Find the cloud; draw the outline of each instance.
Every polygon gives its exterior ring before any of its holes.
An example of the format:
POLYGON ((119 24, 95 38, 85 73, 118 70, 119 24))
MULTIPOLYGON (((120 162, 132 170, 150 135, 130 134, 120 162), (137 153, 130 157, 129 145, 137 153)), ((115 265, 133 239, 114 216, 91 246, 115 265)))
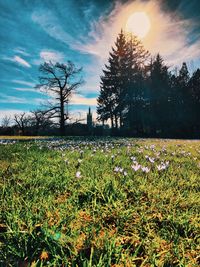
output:
POLYGON ((13 61, 14 61, 23 66, 30 68, 31 66, 29 63, 20 57, 18 56, 14 56, 12 60, 13 61))
POLYGON ((26 50, 24 48, 18 47, 14 49, 14 52, 20 54, 24 56, 30 56, 30 54, 26 52, 26 50))
POLYGON ((42 64, 42 63, 51 61, 53 63, 62 62, 64 61, 64 57, 63 53, 53 50, 45 49, 47 50, 44 50, 40 51, 39 55, 39 59, 35 59, 31 62, 33 62, 33 64, 38 65, 42 64))
MULTIPOLYGON (((78 120, 79 121, 82 123, 86 123, 87 121, 87 119, 88 107, 84 109, 76 109, 75 111, 73 110, 70 111, 70 114, 71 122, 78 120)), ((97 117, 97 114, 95 110, 91 110, 92 114, 92 118, 93 122, 95 122, 97 117)))
POLYGON ((59 20, 49 9, 48 11, 46 10, 41 9, 34 12, 33 12, 31 17, 33 21, 39 25, 47 34, 53 38, 62 42, 69 45, 73 45, 74 41, 74 39, 71 35, 66 32, 60 24, 59 20))
POLYGON ((53 14, 53 12, 41 9, 33 12, 31 17, 33 21, 34 22, 38 24, 49 36, 67 45, 71 48, 75 50, 77 50, 84 53, 95 54, 93 51, 88 51, 87 46, 85 47, 84 43, 87 43, 88 39, 92 39, 90 35, 86 36, 82 36, 79 32, 79 36, 72 36, 72 34, 67 32, 60 23, 58 17, 53 14))
POLYGON ((10 103, 8 104, 13 103, 22 103, 20 104, 25 103, 27 102, 25 98, 18 97, 14 96, 12 96, 2 93, 0 93, 0 98, 1 96, 0 103, 10 103))
POLYGON ((42 98, 35 98, 29 99, 22 97, 18 97, 9 95, 2 93, 0 93, 0 103, 18 104, 27 104, 38 105, 46 103, 46 100, 42 98))
POLYGON ((24 85, 34 87, 35 85, 35 83, 22 80, 14 80, 16 79, 12 80, 12 83, 15 83, 24 85))
POLYGON ((108 16, 101 16, 97 22, 91 22, 91 27, 92 29, 88 35, 92 38, 85 44, 77 45, 76 48, 83 52, 92 54, 103 63, 107 60, 111 46, 113 46, 117 36, 121 28, 125 29, 128 18, 135 12, 141 11, 146 13, 150 20, 151 24, 151 29, 149 33, 142 41, 146 49, 150 51, 153 55, 159 52, 170 65, 180 64, 184 61, 190 61, 196 58, 200 58, 200 38, 199 36, 194 44, 190 44, 191 34, 195 26, 194 22, 188 19, 182 19, 178 12, 164 12, 161 8, 159 1, 146 1, 136 0, 136 1, 123 4, 117 1, 114 8, 108 16))
POLYGON ((70 103, 70 104, 75 105, 83 105, 92 106, 96 106, 97 101, 96 98, 89 98, 82 96, 84 95, 77 94, 75 95, 73 95, 71 100, 70 103))
POLYGON ((95 63, 93 67, 93 70, 90 71, 87 67, 87 65, 84 69, 86 73, 85 78, 84 77, 85 83, 78 89, 78 93, 81 95, 87 95, 92 93, 93 94, 98 92, 100 85, 100 77, 102 70, 102 66, 103 65, 95 63))
POLYGON ((28 114, 30 113, 25 110, 13 109, 5 110, 7 109, 2 110, 1 108, 0 113, 0 123, 1 123, 3 118, 6 116, 10 118, 11 118, 11 124, 12 124, 14 123, 13 118, 15 114, 20 114, 24 112, 26 112, 28 114))
POLYGON ((46 50, 40 52, 40 54, 41 59, 43 59, 45 61, 59 62, 63 60, 64 57, 62 53, 54 51, 47 51, 49 50, 45 51, 46 50))
POLYGON ((17 88, 12 88, 18 91, 27 92, 31 92, 42 93, 42 92, 35 88, 27 88, 15 87, 17 88))
POLYGON ((17 63, 22 66, 28 68, 32 67, 31 66, 27 61, 22 58, 18 56, 8 57, 6 57, 6 56, 2 58, 5 60, 11 61, 17 63))

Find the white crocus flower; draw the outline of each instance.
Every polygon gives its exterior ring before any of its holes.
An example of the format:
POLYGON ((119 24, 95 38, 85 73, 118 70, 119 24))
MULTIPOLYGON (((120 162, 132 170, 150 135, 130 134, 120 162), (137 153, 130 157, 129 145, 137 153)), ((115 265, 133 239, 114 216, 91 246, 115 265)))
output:
POLYGON ((76 178, 79 178, 77 179, 81 178, 81 173, 82 172, 78 171, 76 173, 76 178))
POLYGON ((125 170, 123 173, 124 176, 127 176, 127 172, 125 170))
POLYGON ((141 164, 140 166, 137 162, 136 164, 131 166, 134 171, 136 171, 140 169, 141 168, 141 164))
POLYGON ((150 168, 146 167, 141 167, 141 170, 146 173, 148 173, 150 170, 150 168))
POLYGON ((117 165, 114 169, 114 172, 119 172, 119 168, 120 169, 117 165))

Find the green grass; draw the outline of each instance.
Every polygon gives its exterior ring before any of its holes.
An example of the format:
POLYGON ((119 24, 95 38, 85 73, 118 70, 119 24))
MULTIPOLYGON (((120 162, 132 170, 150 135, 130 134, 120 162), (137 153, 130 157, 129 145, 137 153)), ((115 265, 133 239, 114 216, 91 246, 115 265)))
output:
POLYGON ((37 139, 35 140, 40 139, 45 139, 49 137, 47 136, 22 136, 16 135, 18 136, 14 135, 16 136, 10 135, 12 136, 5 135, 7 136, 0 135, 0 140, 8 140, 12 139, 23 140, 29 140, 33 139, 33 140, 37 139))
POLYGON ((1 210, 0 233, 0 266, 96 266, 100 267, 107 266, 117 267, 126 266, 162 266, 167 267, 200 266, 200 248, 199 244, 200 236, 200 201, 199 197, 200 185, 200 141, 124 139, 110 139, 84 142, 80 140, 69 140, 42 142, 41 141, 0 145, 0 168, 1 210), (148 167, 151 171, 145 172, 140 169, 136 171, 131 167, 137 163, 144 167, 148 167), (165 165, 161 171, 157 169, 165 165))

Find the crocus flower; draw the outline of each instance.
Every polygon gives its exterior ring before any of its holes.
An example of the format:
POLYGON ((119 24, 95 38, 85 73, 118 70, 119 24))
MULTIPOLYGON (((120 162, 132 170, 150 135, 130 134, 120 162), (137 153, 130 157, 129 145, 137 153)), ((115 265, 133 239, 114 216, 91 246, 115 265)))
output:
POLYGON ((141 167, 141 170, 146 173, 148 173, 150 170, 150 168, 146 167, 141 167))
POLYGON ((78 171, 76 173, 76 178, 79 178, 77 179, 81 178, 81 173, 82 172, 78 171))
POLYGON ((141 164, 140 166, 137 162, 136 164, 131 166, 134 171, 136 171, 140 169, 141 168, 141 164))

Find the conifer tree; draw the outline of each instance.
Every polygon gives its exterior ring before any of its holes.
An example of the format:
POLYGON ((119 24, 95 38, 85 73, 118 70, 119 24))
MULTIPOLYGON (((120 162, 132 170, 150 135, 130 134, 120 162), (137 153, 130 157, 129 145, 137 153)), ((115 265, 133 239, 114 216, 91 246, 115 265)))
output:
POLYGON ((127 61, 128 57, 127 50, 125 35, 123 31, 121 30, 120 34, 119 34, 115 43, 115 48, 112 47, 112 52, 109 53, 108 63, 103 71, 103 75, 101 78, 101 88, 100 95, 97 101, 98 105, 97 111, 99 115, 99 120, 106 117, 102 114, 106 109, 102 106, 106 105, 110 107, 109 110, 111 122, 112 126, 115 126, 115 128, 118 128, 119 122, 121 126, 122 116, 122 112, 124 105, 124 96, 126 87, 127 79, 127 61))
POLYGON ((107 118, 111 119, 111 125, 116 127, 117 129, 120 125, 120 128, 126 125, 130 128, 133 127, 134 119, 133 121, 134 113, 136 114, 136 107, 134 103, 138 100, 139 95, 141 100, 142 91, 141 84, 143 76, 143 70, 144 62, 147 56, 148 52, 145 51, 140 41, 136 37, 127 35, 121 30, 120 34, 119 34, 115 43, 115 48, 112 47, 112 50, 109 55, 108 63, 103 71, 103 75, 101 78, 101 82, 100 89, 101 87, 100 95, 98 99, 98 105, 97 112, 99 115, 99 119, 103 121, 103 118, 107 118))
POLYGON ((193 74, 189 81, 188 85, 189 87, 192 100, 191 103, 191 119, 194 133, 196 133, 196 134, 193 136, 198 137, 197 133, 199 132, 200 132, 200 94, 200 69, 197 69, 193 74))
POLYGON ((190 108, 191 100, 189 89, 189 83, 190 77, 189 72, 187 66, 188 65, 184 62, 179 72, 179 74, 177 77, 177 95, 178 93, 177 106, 178 112, 177 116, 179 131, 185 132, 186 134, 186 128, 188 128, 191 120, 190 116, 191 116, 190 108))
POLYGON ((166 127, 168 114, 169 110, 168 104, 169 102, 169 78, 168 67, 164 64, 164 60, 162 58, 159 54, 157 54, 156 59, 151 63, 150 68, 149 84, 150 94, 150 108, 152 116, 151 127, 155 131, 162 132, 165 127, 166 127))
POLYGON ((133 128, 137 131, 139 130, 142 119, 143 111, 142 109, 144 102, 145 89, 144 82, 146 74, 146 68, 145 64, 147 61, 149 56, 149 52, 145 50, 140 40, 135 36, 134 37, 132 34, 127 37, 128 60, 128 80, 127 78, 128 83, 126 95, 126 111, 125 120, 128 125, 129 129, 133 128))

